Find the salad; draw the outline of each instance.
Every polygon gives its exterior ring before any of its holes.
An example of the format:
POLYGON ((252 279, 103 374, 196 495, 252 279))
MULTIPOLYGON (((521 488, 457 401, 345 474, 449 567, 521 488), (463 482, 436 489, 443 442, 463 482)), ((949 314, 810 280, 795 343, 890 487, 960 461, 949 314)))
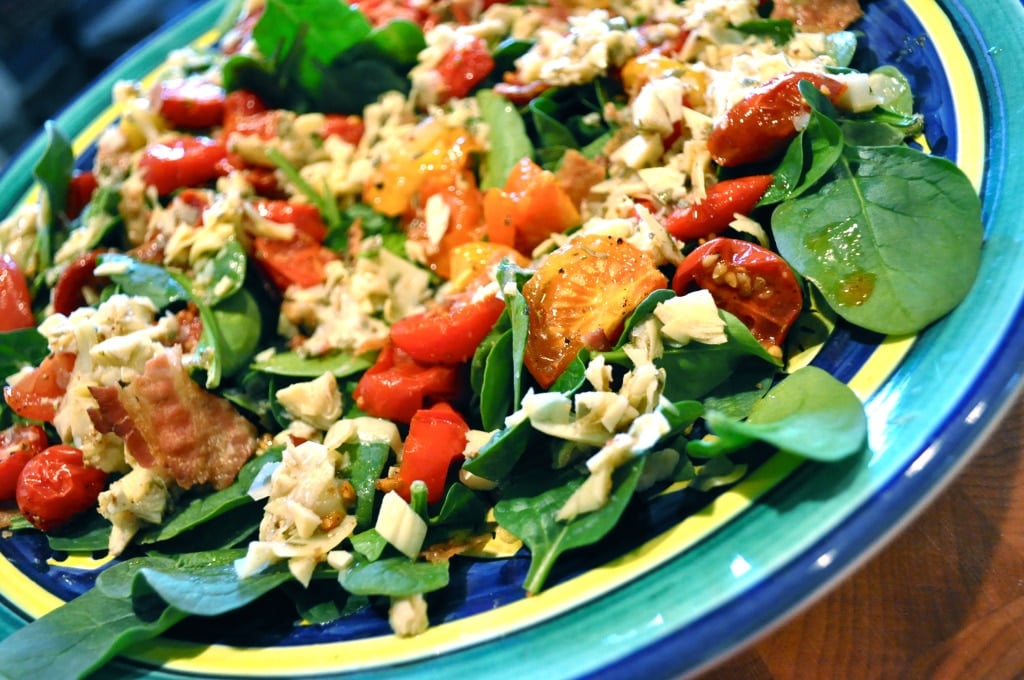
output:
POLYGON ((859 397, 810 361, 804 325, 840 324, 884 335, 913 335, 956 307, 974 282, 983 238, 978 197, 956 165, 920 149, 921 124, 906 77, 890 66, 857 71, 857 2, 800 3, 723 0, 542 4, 373 2, 350 6, 333 0, 253 0, 228 7, 223 35, 214 47, 174 51, 152 81, 118 83, 113 95, 120 114, 84 166, 55 126, 35 171, 41 190, 0 223, 0 343, 5 371, 0 488, 9 532, 42 532, 54 551, 108 556, 91 590, 0 642, 0 674, 88 674, 134 642, 158 636, 188 616, 215 616, 257 605, 271 593, 294 594, 293 618, 311 625, 346 615, 339 598, 380 612, 398 637, 422 633, 458 562, 529 554, 523 590, 538 595, 559 573, 562 554, 606 545, 642 517, 651 498, 667 493, 710 494, 733 483, 775 451, 817 461, 836 461, 866 449, 866 422, 859 397))

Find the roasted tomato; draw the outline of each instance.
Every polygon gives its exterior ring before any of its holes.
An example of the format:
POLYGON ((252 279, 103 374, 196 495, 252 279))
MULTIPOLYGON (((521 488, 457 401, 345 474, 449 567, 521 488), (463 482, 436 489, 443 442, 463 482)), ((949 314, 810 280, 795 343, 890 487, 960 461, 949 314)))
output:
POLYGON ((765 160, 781 154, 789 143, 798 133, 800 120, 811 111, 799 89, 799 82, 807 80, 835 103, 846 89, 847 85, 830 77, 814 73, 792 72, 770 80, 754 90, 730 109, 722 119, 716 123, 709 136, 707 146, 714 161, 726 168, 765 160))
POLYGON ((357 406, 367 414, 407 424, 418 410, 437 402, 452 400, 458 393, 458 369, 453 366, 437 365, 429 366, 418 363, 402 351, 389 342, 382 350, 373 366, 364 373, 353 393, 357 406))
POLYGON ((591 235, 577 238, 550 254, 523 289, 529 312, 529 330, 523 362, 531 374, 543 388, 548 388, 584 347, 600 350, 611 349, 621 332, 623 322, 641 301, 653 291, 666 287, 668 282, 651 257, 624 240, 609 236, 591 235))
POLYGON ((51 422, 55 416, 57 406, 65 394, 76 359, 76 355, 72 353, 57 353, 49 356, 36 368, 23 377, 15 384, 4 387, 4 397, 11 409, 21 417, 31 420, 51 422))
POLYGON ((23 273, 18 265, 10 255, 5 253, 0 256, 0 332, 30 328, 35 325, 31 304, 31 296, 23 273))
POLYGON ((28 521, 41 530, 51 531, 65 524, 78 514, 95 506, 98 496, 106 484, 106 473, 96 468, 87 467, 84 463, 82 451, 68 445, 56 445, 48 448, 29 460, 22 470, 17 482, 16 499, 20 511, 28 521))
POLYGON ((476 299, 471 291, 452 296, 420 313, 411 315, 392 324, 390 336, 393 343, 416 361, 425 364, 458 364, 469 360, 505 309, 504 301, 493 296, 476 299))
POLYGON ((221 174, 219 164, 226 156, 226 150, 222 142, 204 137, 183 137, 173 141, 155 143, 145 148, 138 162, 141 175, 146 184, 155 186, 160 195, 166 195, 180 188, 197 186, 213 180, 221 174))
POLYGON ((685 207, 677 208, 666 217, 664 224, 666 230, 676 238, 684 241, 701 238, 720 232, 727 228, 736 214, 749 215, 773 182, 773 175, 755 175, 721 181, 709 187, 703 200, 685 207))
POLYGON ((152 99, 159 114, 176 127, 196 129, 207 128, 221 124, 224 118, 226 94, 223 87, 201 76, 195 75, 189 77, 169 79, 158 83, 153 89, 152 99))
POLYGON ((420 409, 411 417, 409 431, 405 441, 398 476, 400 483, 396 490, 405 500, 410 500, 410 485, 418 480, 427 484, 427 499, 429 503, 438 503, 444 496, 446 480, 451 464, 462 459, 469 427, 463 417, 447 403, 441 402, 428 409, 420 409))
POLYGON ((494 69, 495 63, 484 40, 475 36, 464 35, 457 39, 450 49, 437 65, 437 71, 441 81, 441 92, 447 98, 464 98, 494 69))
POLYGON ((54 287, 52 300, 54 311, 66 315, 87 304, 87 291, 91 290, 97 295, 110 282, 108 278, 96 276, 94 272, 96 268, 98 259, 103 251, 91 251, 73 260, 63 271, 54 287))
POLYGON ((672 282, 673 290, 682 294, 693 288, 703 288, 710 292, 718 306, 733 314, 749 328, 754 336, 768 349, 779 348, 802 309, 803 299, 801 285, 789 265, 777 254, 756 244, 737 239, 716 238, 698 247, 687 256, 677 269, 672 282))
POLYGON ((0 431, 0 501, 9 501, 15 498, 17 481, 23 468, 30 459, 48 447, 48 440, 44 429, 38 425, 15 425, 0 431))

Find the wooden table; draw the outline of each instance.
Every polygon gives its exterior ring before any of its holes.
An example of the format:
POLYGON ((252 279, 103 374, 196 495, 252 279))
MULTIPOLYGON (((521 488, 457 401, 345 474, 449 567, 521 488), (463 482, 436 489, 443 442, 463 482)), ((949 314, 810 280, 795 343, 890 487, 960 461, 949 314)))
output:
POLYGON ((942 494, 883 550, 807 610, 702 676, 698 680, 761 680, 873 678, 976 679, 993 680, 1024 677, 1024 402, 1023 398, 1014 405, 980 451, 942 494))

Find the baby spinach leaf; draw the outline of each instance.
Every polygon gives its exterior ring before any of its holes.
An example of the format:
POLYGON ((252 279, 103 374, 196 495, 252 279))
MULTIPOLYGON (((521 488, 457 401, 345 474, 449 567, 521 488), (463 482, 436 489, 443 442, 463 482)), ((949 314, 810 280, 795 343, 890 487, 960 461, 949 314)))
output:
POLYGON ((857 47, 857 34, 852 31, 839 31, 826 35, 825 42, 826 52, 831 55, 839 67, 847 67, 853 62, 857 47))
MULTIPOLYGON (((89 553, 107 550, 111 531, 111 526, 110 522, 97 513, 89 513, 82 517, 76 518, 72 523, 54 532, 46 533, 47 542, 51 550, 73 553, 89 553)), ((30 526, 25 528, 34 528, 30 526)))
MULTIPOLYGON (((498 340, 510 329, 507 310, 501 314, 491 330, 478 346, 470 363, 470 387, 477 396, 484 387, 484 373, 489 356, 498 340)), ((511 363, 511 353, 508 358, 511 363)))
POLYGON ((171 539, 240 506, 255 502, 248 494, 253 481, 264 465, 281 460, 283 448, 279 446, 269 449, 264 453, 251 459, 243 465, 234 482, 226 488, 207 495, 196 496, 185 502, 154 531, 143 535, 138 542, 142 544, 150 544, 171 539))
POLYGON ((353 355, 342 352, 336 352, 316 357, 306 357, 291 351, 273 353, 268 357, 253 362, 251 368, 258 372, 295 378, 316 378, 329 371, 336 377, 341 378, 361 372, 372 366, 375 356, 371 353, 353 355))
POLYGON ((479 394, 481 420, 483 429, 490 430, 502 427, 506 416, 511 412, 514 398, 512 358, 513 331, 509 330, 498 337, 486 359, 481 389, 479 394))
POLYGON ((503 258, 496 271, 496 279, 501 287, 505 298, 507 312, 512 332, 511 352, 512 360, 512 404, 519 405, 522 399, 522 383, 523 361, 529 328, 529 313, 525 299, 522 293, 522 287, 532 274, 530 271, 520 268, 510 260, 503 258))
POLYGON ((126 255, 115 253, 110 253, 99 256, 99 262, 104 265, 117 265, 118 270, 109 276, 124 294, 146 297, 150 299, 158 309, 164 309, 174 303, 185 302, 190 299, 188 289, 176 280, 162 267, 138 261, 126 255))
POLYGON ((530 548, 532 564, 522 586, 533 595, 541 590, 557 558, 567 550, 594 544, 602 538, 615 526, 633 495, 643 466, 643 458, 639 457, 620 467, 613 475, 613 489, 607 502, 602 508, 565 522, 556 521, 555 516, 572 494, 583 483, 584 478, 571 469, 556 475, 549 470, 512 482, 505 487, 503 499, 495 506, 495 517, 499 524, 521 540, 530 548))
POLYGON ((508 476, 525 451, 532 431, 529 421, 524 419, 516 424, 498 431, 481 447, 476 456, 467 460, 463 465, 465 469, 473 474, 495 482, 500 482, 508 476))
POLYGON ((762 18, 749 20, 733 26, 734 29, 746 35, 769 37, 776 45, 784 45, 795 37, 795 30, 793 22, 787 19, 766 19, 762 18))
POLYGON ((428 519, 429 526, 453 525, 462 528, 476 527, 482 524, 488 509, 489 505, 483 501, 478 493, 460 483, 455 483, 449 488, 442 502, 442 506, 437 515, 428 519))
POLYGON ((11 376, 23 368, 37 366, 49 353, 47 341, 35 328, 29 328, 3 332, 0 332, 0 375, 11 376))
POLYGON ((353 549, 368 561, 373 561, 379 559, 389 544, 387 540, 374 528, 372 528, 357 534, 353 534, 350 538, 353 549))
POLYGON ((435 591, 447 586, 449 581, 449 562, 414 562, 403 556, 380 559, 370 562, 358 562, 340 575, 340 583, 345 590, 356 595, 385 595, 393 597, 402 597, 435 591))
POLYGON ((175 609, 190 614, 204 616, 214 616, 238 609, 252 602, 292 578, 285 563, 273 565, 244 579, 240 579, 235 570, 234 561, 244 556, 244 550, 189 554, 176 559, 173 565, 162 563, 144 565, 139 571, 139 577, 162 599, 175 609))
POLYGON ((247 366, 259 347, 262 327, 260 308, 253 296, 244 288, 240 288, 234 294, 222 300, 212 307, 211 312, 219 331, 221 343, 214 348, 221 360, 221 374, 225 377, 234 375, 247 366))
POLYGON ((33 168, 33 176, 42 189, 49 211, 49 218, 38 225, 36 240, 36 255, 39 271, 44 271, 50 267, 57 244, 53 240, 66 219, 65 213, 69 188, 74 165, 74 153, 70 142, 54 121, 47 121, 44 126, 47 139, 47 144, 42 155, 33 168))
POLYGON ((523 157, 532 159, 534 154, 533 144, 527 134, 524 122, 517 108, 505 98, 496 94, 491 90, 480 90, 476 95, 481 117, 491 130, 500 133, 490 135, 491 145, 483 157, 480 184, 482 190, 494 187, 502 188, 510 171, 523 157))
POLYGON ((781 204, 772 215, 772 226, 779 252, 796 271, 814 283, 837 314, 862 328, 886 334, 915 333, 956 307, 973 284, 979 266, 982 231, 980 200, 966 176, 952 162, 905 147, 848 147, 814 192, 781 204))
MULTIPOLYGON (((185 613, 171 607, 154 595, 135 597, 108 594, 97 586, 15 632, 0 642, 0 677, 19 678, 37 677, 68 678, 84 677, 133 644, 155 638, 186 617, 185 613)), ((103 575, 124 572, 131 578, 146 562, 124 562, 109 568, 103 575)))
POLYGON ((356 518, 358 527, 366 527, 371 525, 373 518, 374 505, 377 494, 376 483, 381 476, 390 456, 390 445, 385 442, 361 442, 357 444, 347 445, 343 448, 349 453, 351 461, 350 480, 356 491, 356 506, 353 514, 356 518))
POLYGON ((860 452, 866 443, 867 423, 862 404, 856 395, 849 387, 818 367, 806 366, 792 373, 771 389, 761 401, 756 404, 745 421, 733 419, 718 411, 709 411, 705 417, 707 425, 717 438, 689 442, 687 452, 705 457, 735 451, 756 441, 763 441, 788 453, 815 460, 829 462, 860 452))
POLYGON ((245 281, 248 262, 248 258, 241 244, 235 239, 230 239, 213 259, 212 288, 219 288, 226 281, 228 285, 219 290, 207 290, 200 293, 204 301, 212 305, 216 304, 232 296, 241 289, 245 281))
POLYGON ((669 288, 664 288, 653 291, 641 302, 625 320, 621 334, 615 348, 619 349, 628 342, 633 329, 651 316, 658 305, 672 299, 676 296, 675 291, 669 288))

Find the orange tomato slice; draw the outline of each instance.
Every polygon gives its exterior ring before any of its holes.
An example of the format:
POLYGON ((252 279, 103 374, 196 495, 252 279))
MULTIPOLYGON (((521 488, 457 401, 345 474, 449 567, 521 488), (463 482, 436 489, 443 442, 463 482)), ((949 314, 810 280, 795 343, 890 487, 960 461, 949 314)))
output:
POLYGON ((597 350, 610 349, 618 339, 625 319, 652 291, 667 287, 668 281, 656 266, 652 257, 621 238, 605 235, 590 235, 577 238, 551 253, 522 290, 529 309, 529 330, 523 363, 542 388, 547 389, 584 347, 597 350))

